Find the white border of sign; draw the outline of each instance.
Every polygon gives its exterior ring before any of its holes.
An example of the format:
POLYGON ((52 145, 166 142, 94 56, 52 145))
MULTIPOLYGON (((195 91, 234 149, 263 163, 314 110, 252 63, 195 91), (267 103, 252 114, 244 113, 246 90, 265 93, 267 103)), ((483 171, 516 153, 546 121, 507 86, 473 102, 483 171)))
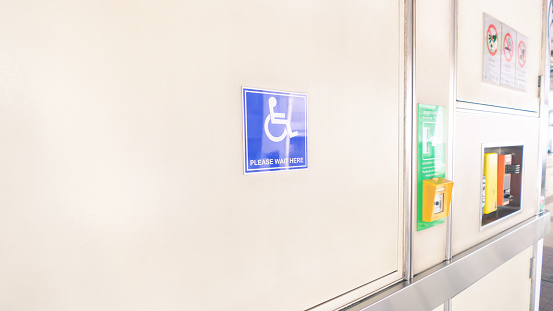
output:
POLYGON ((308 148, 307 144, 308 134, 308 94, 304 93, 264 89, 242 86, 241 91, 242 102, 243 130, 242 128, 243 144, 243 171, 245 175, 285 171, 308 170, 308 148), (249 93, 254 93, 272 95, 288 95, 294 97, 306 98, 305 109, 305 165, 299 166, 295 166, 292 168, 288 167, 284 167, 252 169, 246 172, 247 163, 249 163, 248 152, 248 143, 246 138, 247 128, 247 102, 245 96, 245 90, 249 93))

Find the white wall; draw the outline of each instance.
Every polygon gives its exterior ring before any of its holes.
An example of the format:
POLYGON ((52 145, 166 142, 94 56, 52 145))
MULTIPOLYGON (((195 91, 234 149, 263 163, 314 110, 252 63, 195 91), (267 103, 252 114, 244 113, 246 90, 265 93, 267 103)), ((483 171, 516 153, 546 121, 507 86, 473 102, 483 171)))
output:
POLYGON ((402 1, 157 1, 48 1, 24 0, 3 3, 0 18, 0 138, 2 148, 0 170, 0 310, 295 310, 309 308, 353 289, 359 288, 334 305, 349 301, 401 278, 403 253, 402 177, 403 37, 402 1), (241 86, 309 93, 309 170, 248 176, 243 175, 241 86))

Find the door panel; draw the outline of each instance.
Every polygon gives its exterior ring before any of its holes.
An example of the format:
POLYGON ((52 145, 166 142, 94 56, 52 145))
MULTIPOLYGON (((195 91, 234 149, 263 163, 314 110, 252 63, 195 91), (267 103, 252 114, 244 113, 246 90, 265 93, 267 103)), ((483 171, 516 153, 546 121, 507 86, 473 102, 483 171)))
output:
POLYGON ((530 296, 531 280, 529 277, 530 265, 533 247, 530 247, 498 268, 452 299, 452 309, 460 311, 514 311, 529 310, 530 304, 530 296))
POLYGON ((309 308, 357 288, 333 304, 342 304, 401 278, 403 253, 402 173, 403 109, 403 1, 138 1, 21 1, 7 2, 0 13, 0 81, 0 137, 4 160, 0 165, 1 183, 0 252, 2 256, 0 309, 35 310, 294 310, 309 308), (243 175, 241 86, 308 93, 309 169, 304 171, 243 175))
POLYGON ((455 124, 456 135, 454 148, 456 164, 454 169, 455 183, 455 212, 453 220, 453 239, 452 246, 454 255, 530 217, 536 213, 538 202, 536 184, 538 177, 538 153, 539 119, 530 117, 511 116, 489 113, 477 113, 457 112, 455 124), (480 231, 480 214, 482 210, 481 183, 483 174, 482 167, 482 144, 503 145, 523 145, 522 186, 522 200, 521 208, 522 212, 507 218, 490 227, 480 231))

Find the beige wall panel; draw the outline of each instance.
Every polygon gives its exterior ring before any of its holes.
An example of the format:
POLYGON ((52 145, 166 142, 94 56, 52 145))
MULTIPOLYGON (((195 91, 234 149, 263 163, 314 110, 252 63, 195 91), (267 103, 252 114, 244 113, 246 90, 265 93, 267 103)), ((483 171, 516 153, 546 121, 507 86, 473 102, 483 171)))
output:
POLYGON ((450 27, 450 7, 448 1, 432 0, 424 0, 420 1, 416 1, 416 102, 420 103, 447 106, 449 99, 450 57, 449 41, 450 27))
MULTIPOLYGON (((460 0, 458 4, 457 81, 457 100, 472 102, 488 105, 497 106, 537 112, 539 107, 537 88, 541 53, 542 17, 543 0, 490 0, 486 1, 474 0, 460 0), (483 30, 483 13, 487 13, 525 35, 529 38, 527 48, 528 53, 527 60, 527 87, 526 91, 517 90, 490 84, 482 81, 482 56, 484 47, 483 30)), ((471 104, 457 103, 458 107, 467 107, 471 104)))
POLYGON ((456 254, 498 233, 535 214, 537 209, 538 153, 538 142, 539 118, 526 117, 487 113, 468 113, 459 111, 456 113, 454 155, 455 159, 454 176, 455 183, 453 201, 454 214, 453 223, 453 239, 452 243, 453 253, 456 254), (499 145, 524 144, 523 166, 522 212, 500 221, 495 225, 491 226, 480 232, 481 193, 480 191, 482 175, 481 158, 481 149, 482 143, 499 145))
MULTIPOLYGON (((449 1, 427 0, 416 1, 416 80, 415 89, 416 103, 447 106, 449 99, 449 39, 450 22, 449 18, 450 10, 449 1)), ((446 226, 443 224, 415 233, 414 239, 413 262, 414 274, 419 273, 443 261, 445 257, 445 246, 446 226)))
POLYGON ((415 241, 413 253, 414 258, 413 261, 413 265, 414 273, 417 274, 445 260, 446 229, 446 223, 421 231, 415 233, 415 241))
POLYGON ((529 310, 530 306, 530 299, 531 279, 529 278, 530 264, 532 256, 532 247, 530 247, 501 266, 452 299, 452 310, 459 311, 518 311, 529 310))
POLYGON ((308 308, 377 279, 356 293, 362 295, 402 277, 402 171, 400 153, 403 87, 403 13, 399 1, 169 1, 52 1, 24 0, 4 2, 0 15, 0 141, 3 151, 0 166, 0 260, 0 310, 40 311, 89 310, 298 310, 308 308), (309 93, 309 170, 243 176, 241 85, 309 93))

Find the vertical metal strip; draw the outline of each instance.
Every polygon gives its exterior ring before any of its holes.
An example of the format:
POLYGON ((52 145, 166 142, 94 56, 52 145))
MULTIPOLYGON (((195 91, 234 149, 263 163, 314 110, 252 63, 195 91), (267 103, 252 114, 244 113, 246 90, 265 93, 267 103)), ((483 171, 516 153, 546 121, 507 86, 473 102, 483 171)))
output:
POLYGON ((542 263, 543 255, 543 244, 544 240, 542 239, 535 243, 534 246, 532 265, 532 270, 534 274, 531 281, 531 290, 530 311, 536 311, 540 309, 539 307, 541 286, 542 263))
MULTIPOLYGON (((457 0, 450 0, 450 31, 449 40, 450 44, 449 49, 450 53, 449 62, 449 71, 450 75, 449 80, 449 91, 448 114, 448 120, 447 159, 448 157, 447 174, 448 178, 452 180, 454 179, 453 173, 454 163, 454 138, 455 112, 456 90, 456 45, 457 4, 457 0)), ((446 243, 445 256, 446 262, 450 262, 452 255, 452 221, 454 213, 454 194, 451 203, 449 215, 446 220, 447 227, 446 232, 446 243)))
POLYGON ((417 166, 413 154, 413 135, 414 113, 413 109, 414 105, 414 98, 415 48, 415 9, 414 11, 415 0, 404 0, 405 10, 405 79, 405 114, 404 143, 404 189, 405 189, 404 202, 404 280, 410 282, 413 278, 413 266, 412 262, 413 256, 414 217, 413 206, 413 177, 413 168, 417 166))
MULTIPOLYGON (((449 56, 449 90, 448 113, 448 125, 447 154, 448 156, 447 175, 449 179, 454 180, 454 150, 455 118, 456 88, 456 72, 457 50, 457 0, 450 0, 450 13, 449 56)), ((453 198, 451 201, 449 216, 446 221, 446 240, 445 257, 446 263, 450 263, 452 258, 452 242, 453 220, 455 202, 453 193, 453 198)), ((450 297, 444 304, 444 311, 452 311, 452 300, 450 297)))
POLYGON ((545 183, 547 160, 547 144, 548 140, 549 110, 550 76, 551 55, 550 38, 549 30, 551 23, 551 17, 552 4, 551 0, 544 0, 542 21, 543 19, 542 46, 542 68, 543 72, 541 76, 540 97, 540 120, 539 143, 539 166, 541 173, 538 181, 539 189, 539 196, 545 195, 545 183))
POLYGON ((541 196, 545 195, 545 181, 547 161, 547 147, 548 137, 549 115, 549 105, 550 79, 551 78, 550 71, 551 62, 550 37, 549 31, 551 23, 551 15, 552 5, 551 0, 544 0, 542 18, 543 22, 542 43, 542 68, 543 72, 541 76, 541 85, 539 94, 540 98, 540 120, 539 143, 539 162, 540 174, 538 182, 539 186, 539 195, 541 196))
MULTIPOLYGON (((548 130, 549 122, 549 104, 551 59, 550 32, 552 4, 551 0, 544 0, 543 5, 542 20, 543 24, 542 33, 542 47, 541 45, 542 54, 541 67, 543 71, 541 75, 541 84, 539 92, 540 100, 540 126, 539 135, 538 154, 539 158, 538 163, 539 166, 538 191, 539 202, 540 206, 536 207, 538 213, 540 212, 541 198, 545 196, 545 184, 547 161, 548 130)), ((541 287, 541 278, 543 250, 543 238, 534 244, 532 266, 533 275, 531 277, 531 290, 530 311, 539 310, 540 295, 541 287)))

